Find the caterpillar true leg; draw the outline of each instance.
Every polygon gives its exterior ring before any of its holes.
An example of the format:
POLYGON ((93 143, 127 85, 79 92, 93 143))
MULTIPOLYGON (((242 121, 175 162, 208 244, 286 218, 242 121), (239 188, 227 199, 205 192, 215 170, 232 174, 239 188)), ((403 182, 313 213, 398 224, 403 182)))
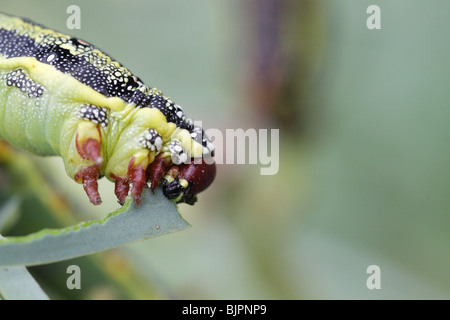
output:
POLYGON ((150 186, 152 191, 154 191, 159 184, 165 173, 166 169, 169 165, 170 161, 170 157, 162 157, 160 153, 155 159, 149 167, 147 171, 147 180, 150 180, 150 186))
POLYGON ((98 191, 98 185, 97 180, 99 175, 100 169, 99 165, 91 165, 93 166, 83 168, 74 177, 75 181, 79 182, 80 180, 83 184, 84 189, 92 204, 97 205, 101 204, 102 202, 101 198, 98 191))
MULTIPOLYGON (((91 202, 95 205, 99 205, 102 201, 98 191, 98 185, 97 181, 100 174, 103 159, 101 149, 101 132, 98 126, 92 122, 88 121, 80 121, 74 134, 75 136, 75 144, 76 152, 81 159, 74 158, 73 161, 77 161, 83 165, 75 174, 74 179, 76 181, 83 184, 84 189, 91 202)), ((72 153, 75 157, 75 152, 72 153)))
POLYGON ((103 162, 103 158, 101 155, 101 146, 100 141, 93 139, 89 139, 84 143, 81 146, 78 139, 76 139, 76 143, 77 149, 79 153, 82 157, 88 159, 92 159, 99 167, 103 162))
POLYGON ((133 198, 134 202, 138 207, 141 201, 141 195, 143 190, 147 185, 146 174, 146 170, 147 169, 142 166, 136 166, 138 167, 134 167, 131 171, 131 178, 132 186, 131 195, 133 198))

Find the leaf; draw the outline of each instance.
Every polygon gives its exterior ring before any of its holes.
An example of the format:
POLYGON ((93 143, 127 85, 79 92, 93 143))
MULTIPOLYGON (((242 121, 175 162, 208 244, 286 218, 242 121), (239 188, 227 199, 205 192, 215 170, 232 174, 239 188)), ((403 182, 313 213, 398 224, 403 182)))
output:
POLYGON ((48 297, 43 291, 35 280, 29 273, 25 267, 0 267, 0 299, 17 300, 48 300, 48 297))
POLYGON ((159 236, 168 233, 178 231, 190 226, 179 214, 176 208, 176 204, 170 201, 163 195, 161 190, 157 189, 153 195, 149 189, 145 189, 142 198, 141 206, 137 208, 129 197, 124 206, 100 220, 84 222, 77 225, 61 229, 47 229, 22 237, 10 237, 5 240, 0 240, 0 266, 27 265, 27 266, 45 264, 68 259, 120 246, 125 244, 159 236))
MULTIPOLYGON (((35 280, 29 273, 25 267, 0 267, 0 299, 17 300, 49 300, 48 296, 43 292, 39 285, 35 280)), ((0 234, 0 239, 5 239, 1 236, 0 234)))
POLYGON ((15 223, 18 218, 20 212, 19 207, 19 206, 21 202, 18 197, 11 197, 7 202, 0 207, 0 232, 3 231, 8 228, 15 223))

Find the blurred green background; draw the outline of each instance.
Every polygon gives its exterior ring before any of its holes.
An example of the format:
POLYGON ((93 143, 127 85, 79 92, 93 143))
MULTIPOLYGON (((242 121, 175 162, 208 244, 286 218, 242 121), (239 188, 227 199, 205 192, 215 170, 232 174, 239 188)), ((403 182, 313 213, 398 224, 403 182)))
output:
MULTIPOLYGON (((202 121, 205 128, 266 128, 280 129, 280 161, 278 174, 271 176, 260 175, 260 165, 219 165, 216 182, 201 195, 196 206, 180 205, 180 213, 194 226, 188 230, 82 258, 29 269, 51 298, 72 299, 450 299, 450 157, 449 22, 450 2, 446 0, 370 0, 285 0, 105 1, 17 0, 1 4, 0 11, 30 18, 47 26, 91 42, 122 63, 149 85, 158 87, 183 107, 188 117, 202 121), (71 263, 81 266, 82 290, 68 290, 66 269, 71 263), (366 8, 373 3, 381 7, 381 30, 368 30, 366 8), (81 30, 68 30, 66 8, 75 3, 81 8, 81 30), (366 286, 368 265, 378 265, 381 269, 381 290, 369 290, 366 286)), ((16 235, 101 217, 118 208, 110 181, 101 181, 100 189, 104 202, 99 208, 90 205, 82 188, 65 175, 61 159, 32 157, 24 152, 17 157, 32 158, 42 176, 35 179, 19 168, 0 163, 0 198, 4 204, 14 194, 23 200, 17 209, 23 213, 2 235, 16 235), (41 177, 52 191, 43 191, 41 177), (48 199, 57 190, 57 199, 48 199)))

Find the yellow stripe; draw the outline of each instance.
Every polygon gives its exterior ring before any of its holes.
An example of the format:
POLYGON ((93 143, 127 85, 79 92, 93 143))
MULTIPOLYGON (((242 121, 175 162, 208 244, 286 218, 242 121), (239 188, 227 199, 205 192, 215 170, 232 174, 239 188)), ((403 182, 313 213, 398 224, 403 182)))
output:
POLYGON ((31 78, 42 85, 54 95, 63 101, 65 100, 91 104, 101 107, 108 108, 113 111, 122 111, 129 103, 118 97, 107 97, 79 81, 70 74, 62 73, 53 66, 40 62, 32 57, 17 57, 8 59, 0 56, 0 69, 11 70, 17 68, 21 68, 25 69, 31 78))
MULTIPOLYGON (((74 56, 83 56, 84 59, 95 67, 102 73, 104 68, 109 70, 112 65, 125 76, 132 76, 132 73, 128 69, 93 45, 86 42, 89 48, 86 52, 84 47, 75 45, 75 44, 68 42, 72 37, 54 30, 28 23, 17 17, 13 17, 6 15, 0 13, 0 28, 9 31, 15 31, 16 35, 25 36, 33 41, 38 45, 42 46, 51 45, 51 46, 56 45, 63 49, 69 50, 70 53, 74 56)), ((85 42, 82 39, 76 39, 83 42, 85 42)))
POLYGON ((43 36, 52 35, 55 37, 61 37, 69 39, 71 38, 68 35, 46 28, 24 21, 20 18, 6 15, 0 13, 0 27, 5 30, 10 31, 16 31, 18 35, 25 35, 29 38, 34 40, 38 43, 42 42, 43 36))

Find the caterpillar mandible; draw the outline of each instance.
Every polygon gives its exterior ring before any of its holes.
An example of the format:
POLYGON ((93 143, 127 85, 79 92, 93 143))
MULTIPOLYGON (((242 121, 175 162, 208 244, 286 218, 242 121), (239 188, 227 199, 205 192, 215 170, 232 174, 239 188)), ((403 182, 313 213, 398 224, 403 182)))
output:
POLYGON ((149 87, 118 62, 88 42, 52 30, 26 19, 0 13, 0 137, 14 145, 39 155, 57 155, 62 157, 67 175, 82 185, 91 202, 96 206, 102 202, 98 189, 97 180, 104 176, 115 183, 115 193, 122 205, 130 192, 136 206, 140 203, 142 190, 150 183, 151 190, 161 186, 166 197, 179 203, 193 204, 197 199, 196 194, 206 189, 215 178, 214 147, 201 128, 185 116, 182 108, 155 88, 149 87))

